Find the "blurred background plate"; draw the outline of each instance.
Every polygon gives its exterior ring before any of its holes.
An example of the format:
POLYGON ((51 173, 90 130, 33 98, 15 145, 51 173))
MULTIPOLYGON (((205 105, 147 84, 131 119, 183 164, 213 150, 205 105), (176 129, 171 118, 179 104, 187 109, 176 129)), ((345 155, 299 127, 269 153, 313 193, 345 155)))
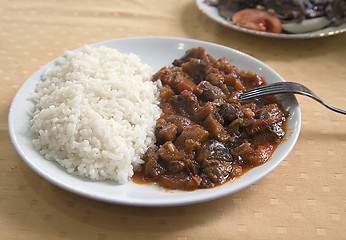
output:
POLYGON ((329 36, 338 34, 342 33, 346 31, 346 23, 339 26, 329 27, 319 30, 306 33, 296 34, 287 34, 283 33, 279 34, 266 32, 262 32, 245 28, 235 25, 232 21, 228 21, 224 18, 219 15, 217 8, 209 5, 203 0, 196 0, 196 4, 200 11, 207 16, 213 20, 225 26, 238 31, 246 33, 253 34, 259 36, 275 38, 292 39, 302 39, 317 38, 329 36))

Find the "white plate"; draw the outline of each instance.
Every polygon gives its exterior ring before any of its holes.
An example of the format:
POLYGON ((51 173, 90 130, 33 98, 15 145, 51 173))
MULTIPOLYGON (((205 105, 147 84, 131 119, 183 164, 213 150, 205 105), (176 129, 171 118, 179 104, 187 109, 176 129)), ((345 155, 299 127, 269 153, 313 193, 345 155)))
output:
POLYGON ((346 31, 346 23, 339 26, 332 27, 328 27, 320 30, 314 31, 308 33, 294 34, 287 34, 283 33, 281 34, 265 32, 258 31, 245 28, 235 25, 232 21, 228 21, 224 18, 219 15, 217 8, 209 5, 205 3, 205 0, 196 0, 196 4, 199 9, 204 14, 213 20, 225 26, 235 30, 243 32, 260 36, 276 38, 295 39, 301 39, 316 38, 329 36, 338 34, 346 31))
MULTIPOLYGON (((141 206, 168 206, 190 204, 215 199, 238 191, 257 181, 270 172, 284 160, 295 144, 300 131, 301 117, 300 109, 294 95, 286 95, 281 99, 285 109, 291 112, 288 121, 289 132, 268 162, 248 172, 236 180, 212 189, 194 191, 190 192, 178 191, 168 191, 152 185, 140 185, 132 182, 122 185, 109 181, 92 181, 68 174, 64 169, 54 162, 45 160, 40 154, 33 149, 28 110, 32 108, 33 104, 28 98, 38 82, 42 73, 48 68, 54 66, 54 60, 37 71, 21 86, 14 99, 10 108, 8 121, 11 140, 22 159, 38 174, 55 185, 72 192, 86 197, 112 203, 141 206)), ((127 53, 132 52, 140 56, 142 62, 149 64, 156 71, 162 67, 171 65, 174 59, 179 58, 190 48, 202 46, 215 58, 226 57, 233 60, 232 64, 239 67, 239 69, 250 70, 264 77, 268 83, 279 81, 284 81, 277 73, 261 62, 248 55, 221 45, 194 40, 173 38, 149 37, 145 38, 134 38, 113 40, 91 45, 95 47, 103 45, 108 47, 115 48, 122 52, 127 53)))

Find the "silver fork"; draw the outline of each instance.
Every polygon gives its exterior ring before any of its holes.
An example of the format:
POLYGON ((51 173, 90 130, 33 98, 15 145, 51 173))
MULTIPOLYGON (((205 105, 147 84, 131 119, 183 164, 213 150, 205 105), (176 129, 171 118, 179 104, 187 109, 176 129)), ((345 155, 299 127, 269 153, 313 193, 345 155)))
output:
POLYGON ((291 93, 300 94, 311 97, 312 98, 331 110, 346 115, 346 111, 332 106, 328 104, 324 101, 318 97, 310 90, 306 87, 298 83, 292 82, 279 82, 271 84, 265 85, 246 91, 240 96, 239 100, 245 100, 261 96, 273 95, 276 94, 291 93))

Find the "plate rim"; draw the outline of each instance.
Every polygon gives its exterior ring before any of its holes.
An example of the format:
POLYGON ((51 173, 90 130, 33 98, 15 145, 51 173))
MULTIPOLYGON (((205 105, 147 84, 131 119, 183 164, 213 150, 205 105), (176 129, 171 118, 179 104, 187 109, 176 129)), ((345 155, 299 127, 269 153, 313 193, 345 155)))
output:
MULTIPOLYGON (((40 74, 56 61, 61 56, 59 56, 41 67, 28 78, 25 81, 18 90, 11 103, 8 116, 8 129, 11 141, 17 152, 21 158, 30 168, 40 176, 52 184, 75 194, 92 199, 115 204, 135 206, 160 207, 165 206, 176 206, 192 204, 213 200, 236 192, 260 180, 276 168, 288 155, 296 144, 301 128, 301 113, 299 105, 294 95, 290 95, 290 99, 294 102, 296 116, 298 123, 296 130, 290 138, 292 142, 287 152, 282 157, 282 159, 274 164, 253 181, 247 182, 235 188, 231 191, 227 190, 227 183, 212 189, 205 189, 197 190, 199 192, 208 191, 208 193, 217 192, 213 195, 205 196, 199 199, 188 199, 165 201, 146 201, 142 199, 138 200, 120 199, 114 198, 116 199, 107 198, 91 192, 82 192, 77 189, 50 176, 46 172, 42 172, 33 162, 28 159, 22 146, 18 142, 18 137, 15 132, 13 114, 16 109, 14 108, 20 99, 19 97, 21 93, 27 85, 34 84, 35 77, 40 77, 40 74), (214 191, 213 189, 222 189, 221 191, 214 191)), ((261 65, 271 71, 275 76, 284 81, 282 77, 274 70, 263 62, 247 54, 235 49, 219 44, 194 39, 170 37, 136 37, 132 38, 123 38, 115 39, 94 43, 89 45, 95 47, 119 42, 122 41, 163 41, 182 42, 207 46, 211 46, 216 48, 227 49, 235 54, 244 56, 261 65)), ((51 161, 46 161, 54 165, 58 164, 51 161)), ((255 168, 253 169, 260 169, 264 164, 255 168)), ((129 184, 137 185, 139 185, 129 181, 129 184)), ((185 196, 188 196, 185 191, 182 191, 185 196)), ((78 48, 71 51, 77 51, 81 48, 78 48)), ((93 181, 86 180, 92 183, 93 185, 93 181)), ((79 178, 81 177, 73 176, 79 178)))

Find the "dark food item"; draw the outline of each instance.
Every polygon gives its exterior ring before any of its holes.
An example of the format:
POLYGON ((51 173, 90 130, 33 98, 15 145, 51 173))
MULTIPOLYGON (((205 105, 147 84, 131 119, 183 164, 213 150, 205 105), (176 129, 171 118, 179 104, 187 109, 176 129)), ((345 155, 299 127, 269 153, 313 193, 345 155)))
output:
POLYGON ((331 21, 333 25, 338 25, 346 21, 346 0, 274 0, 210 0, 206 2, 217 7, 220 15, 228 20, 231 20, 234 14, 243 9, 255 9, 274 10, 279 19, 284 23, 287 22, 298 22, 303 20, 317 17, 326 16, 331 21))
POLYGON ((253 73, 240 71, 233 67, 226 58, 216 60, 201 47, 191 49, 180 59, 175 60, 172 67, 164 67, 153 76, 153 81, 161 80, 163 86, 160 90, 160 103, 163 113, 157 121, 155 133, 157 140, 156 146, 149 148, 144 157, 144 165, 141 171, 136 171, 133 181, 156 182, 161 186, 168 189, 194 190, 200 188, 210 188, 224 183, 242 174, 246 171, 267 161, 284 135, 286 113, 280 109, 274 98, 264 98, 243 102, 238 102, 238 96, 245 90, 266 84, 263 78, 253 73))

